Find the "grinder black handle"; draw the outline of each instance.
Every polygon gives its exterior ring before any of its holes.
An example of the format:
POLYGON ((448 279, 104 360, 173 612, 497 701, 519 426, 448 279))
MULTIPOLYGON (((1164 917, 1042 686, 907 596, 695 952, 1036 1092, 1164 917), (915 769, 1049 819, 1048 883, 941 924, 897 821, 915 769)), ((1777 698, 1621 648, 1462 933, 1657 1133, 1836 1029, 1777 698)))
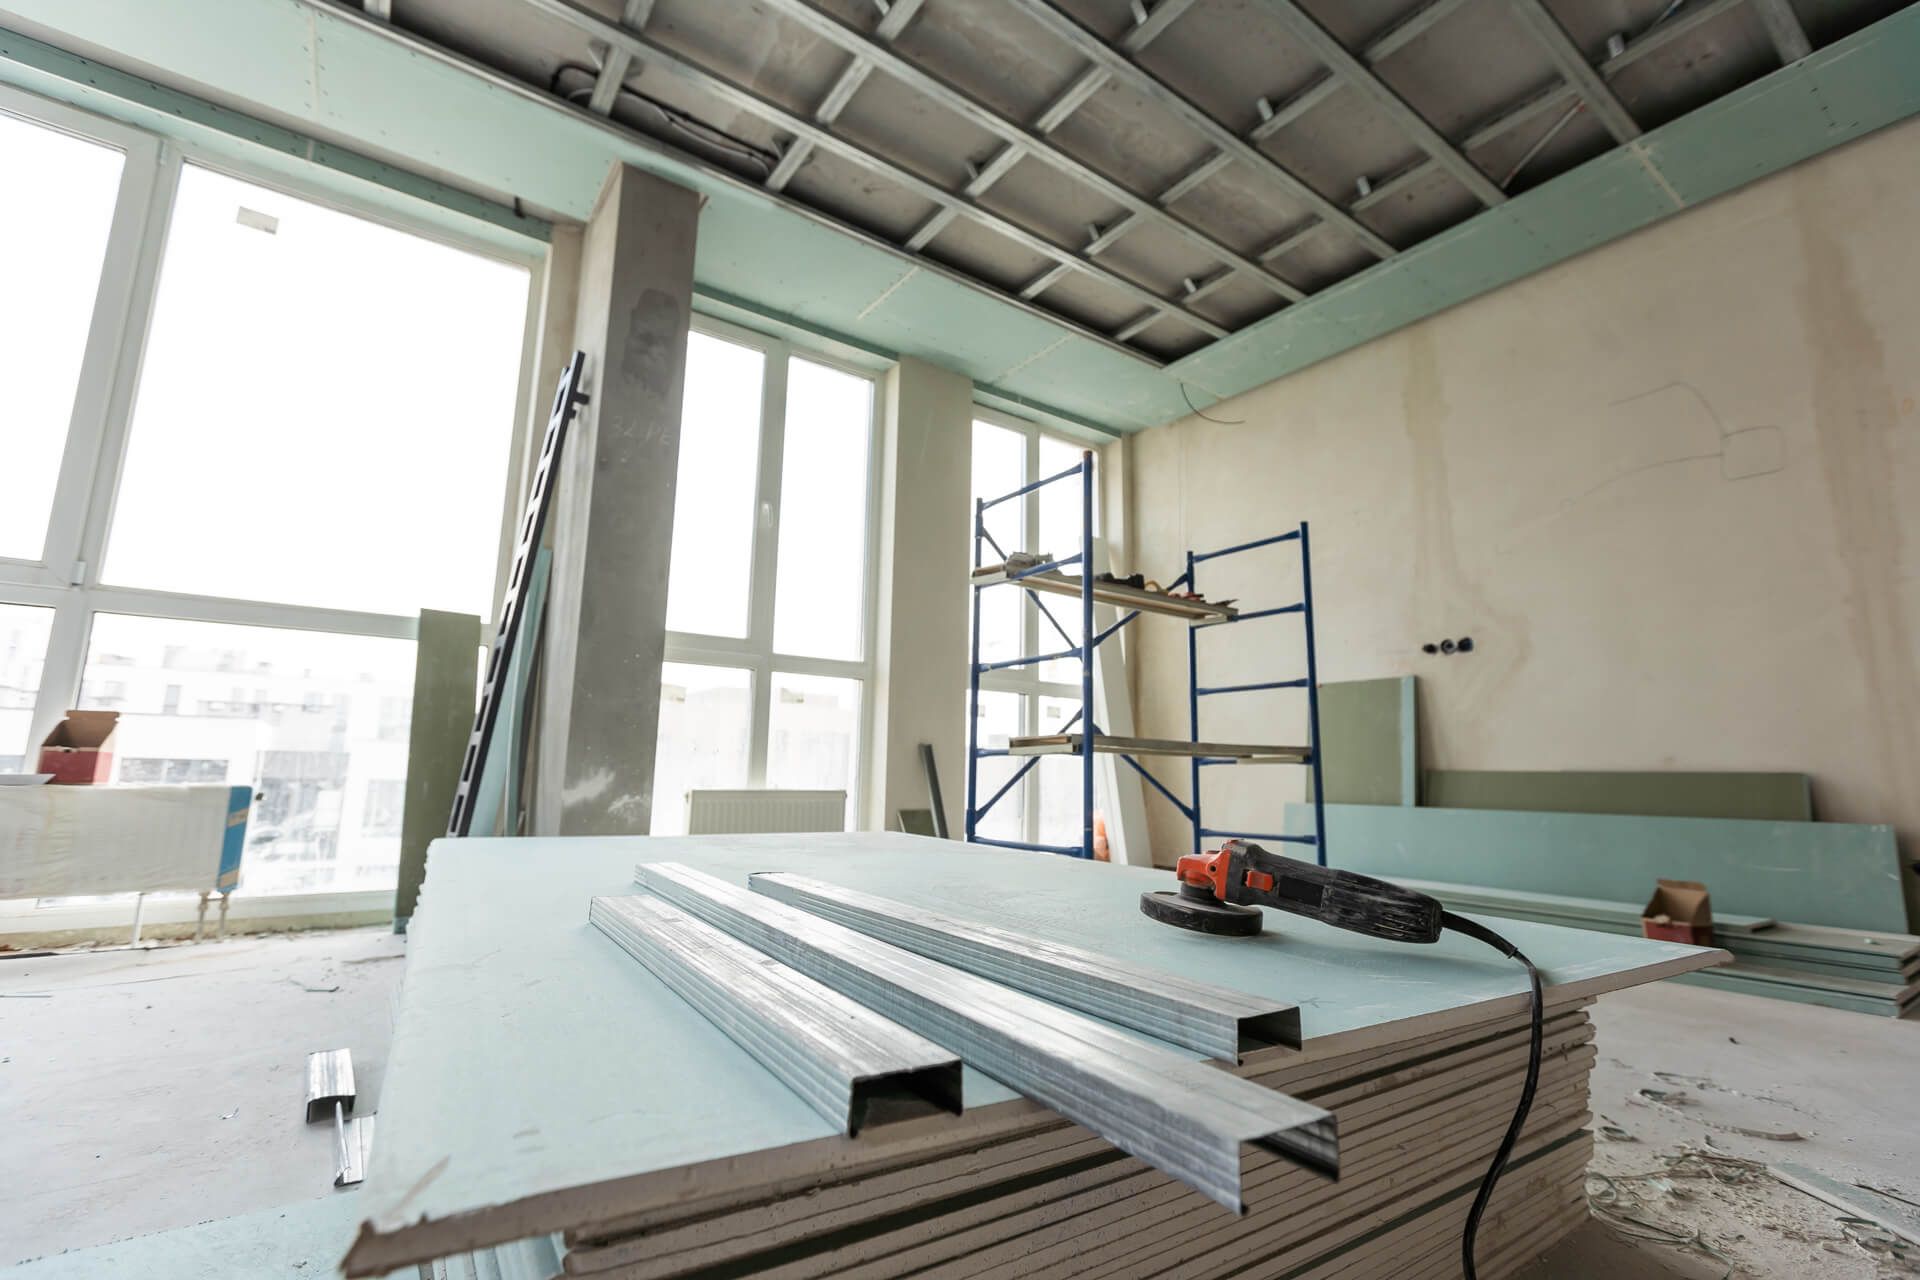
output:
POLYGON ((1227 897, 1229 903, 1270 907, 1375 938, 1399 942, 1432 943, 1441 935, 1443 908, 1436 899, 1400 885, 1275 854, 1258 845, 1236 840, 1224 846, 1228 856, 1227 897), (1269 876, 1272 888, 1263 887, 1269 876))

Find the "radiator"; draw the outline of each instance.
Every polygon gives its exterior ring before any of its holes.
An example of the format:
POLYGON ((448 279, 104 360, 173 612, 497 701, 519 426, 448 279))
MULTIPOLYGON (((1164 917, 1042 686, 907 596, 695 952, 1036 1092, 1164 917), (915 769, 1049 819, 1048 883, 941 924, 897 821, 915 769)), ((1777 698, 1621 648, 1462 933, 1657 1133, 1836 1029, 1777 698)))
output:
POLYGON ((847 793, 843 790, 795 790, 749 789, 745 790, 690 790, 687 794, 687 831, 688 835, 766 833, 838 832, 846 830, 847 793))

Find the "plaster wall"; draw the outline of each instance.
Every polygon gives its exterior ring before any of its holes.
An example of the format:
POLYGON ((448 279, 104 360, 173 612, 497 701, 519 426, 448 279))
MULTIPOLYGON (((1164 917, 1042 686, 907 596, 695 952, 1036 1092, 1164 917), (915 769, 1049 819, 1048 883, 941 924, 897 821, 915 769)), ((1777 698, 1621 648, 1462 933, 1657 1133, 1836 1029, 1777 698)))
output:
MULTIPOLYGON (((1323 681, 1417 673, 1426 768, 1792 770, 1810 772, 1821 819, 1894 823, 1908 859, 1920 854, 1920 258, 1920 123, 1892 128, 1206 411, 1132 438, 1134 566, 1165 581, 1178 574, 1184 549, 1226 546, 1310 519, 1323 681), (1468 634, 1471 655, 1427 657, 1421 643, 1468 634)), ((1300 675, 1298 628, 1283 618, 1201 636, 1204 684, 1300 675)), ((1135 635, 1143 733, 1186 732, 1184 634, 1163 624, 1135 635)), ((1206 780, 1207 818, 1275 831, 1283 801, 1303 794, 1297 772, 1213 769, 1206 780)), ((1302 727, 1297 692, 1207 700, 1202 734, 1222 740, 1284 741, 1302 727)), ((1297 593, 1297 559, 1273 552, 1201 566, 1207 592, 1280 603, 1297 593)), ((1151 810, 1161 863, 1187 846, 1184 824, 1160 803, 1151 810)), ((1184 794, 1187 770, 1162 764, 1159 775, 1184 794)))

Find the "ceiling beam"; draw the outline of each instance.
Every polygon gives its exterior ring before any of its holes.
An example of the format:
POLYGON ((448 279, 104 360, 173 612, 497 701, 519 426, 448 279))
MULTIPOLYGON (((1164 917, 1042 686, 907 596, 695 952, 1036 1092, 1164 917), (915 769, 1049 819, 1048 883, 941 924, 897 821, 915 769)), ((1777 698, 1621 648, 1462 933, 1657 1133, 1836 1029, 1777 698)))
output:
MULTIPOLYGON (((854 55, 814 112, 814 120, 824 127, 832 125, 873 70, 873 63, 861 55, 854 55)), ((895 0, 875 28, 874 39, 890 46, 922 7, 925 0, 895 0)), ((776 192, 783 189, 813 152, 812 144, 804 140, 796 140, 783 152, 780 160, 766 182, 768 189, 776 192)), ((921 246, 909 244, 916 250, 921 246)))
POLYGON ((1809 39, 1787 0, 1753 0, 1754 7, 1783 65, 1789 65, 1809 55, 1812 50, 1809 39))
POLYGON ((1372 104, 1423 151, 1487 207, 1505 202, 1505 193, 1469 159, 1370 69, 1292 0, 1263 0, 1263 7, 1344 84, 1372 104))
MULTIPOLYGON (((1110 81, 1111 75, 1101 67, 1089 67, 1040 112, 1030 127, 1037 134, 1050 137, 1075 111, 1110 81)), ((1162 0, 1122 37, 1121 46, 1136 53, 1147 46, 1198 0, 1162 0)), ((1027 153, 1021 144, 1009 142, 978 169, 967 190, 977 196, 991 187, 1027 153)), ((922 248, 950 223, 953 215, 942 209, 927 219, 907 240, 908 248, 922 248)))
POLYGON ((854 54, 863 55, 879 69, 981 129, 1021 147, 1031 155, 1083 183, 1135 215, 1150 220, 1221 263, 1230 264, 1291 301, 1302 300, 1306 294, 1268 268, 1213 237, 1210 233, 1160 207, 1048 141, 1045 137, 1004 116, 961 89, 804 0, 760 0, 767 8, 854 54))
POLYGON ((934 204, 958 206, 958 211, 1011 240, 1062 265, 1077 268, 1142 305, 1180 318, 1185 324, 1215 338, 1228 335, 1225 327, 1091 260, 1083 254, 1057 244, 846 139, 705 68, 693 64, 672 51, 599 15, 575 0, 521 0, 530 7, 567 22, 591 38, 619 48, 665 74, 672 75, 735 108, 761 118, 781 130, 841 156, 934 204))
MULTIPOLYGON (((599 71, 587 105, 589 110, 604 116, 610 115, 614 103, 630 69, 632 55, 623 48, 609 47, 599 71)), ((656 0, 625 0, 621 24, 634 31, 643 30, 650 18, 656 0)))
POLYGON ((1510 0, 1510 9, 1553 63, 1558 71, 1618 142, 1630 142, 1641 134, 1640 128, 1606 83, 1553 15, 1540 0, 1510 0))
POLYGON ((1130 57, 1045 0, 1012 0, 1019 8, 1103 68, 1207 138, 1217 148, 1282 186, 1322 221, 1346 233, 1381 258, 1390 257, 1398 250, 1262 151, 1238 135, 1130 57))

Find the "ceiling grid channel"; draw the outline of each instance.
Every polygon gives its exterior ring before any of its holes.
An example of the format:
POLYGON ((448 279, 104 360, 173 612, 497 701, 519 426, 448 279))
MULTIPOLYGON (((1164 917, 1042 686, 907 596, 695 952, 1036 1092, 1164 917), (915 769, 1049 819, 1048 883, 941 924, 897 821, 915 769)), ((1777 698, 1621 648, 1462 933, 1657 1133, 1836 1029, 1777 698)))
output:
MULTIPOLYGON (((1131 217, 1153 222, 1234 270, 1245 274, 1290 301, 1304 301, 1305 292, 1278 275, 1273 269, 1244 255, 1183 218, 1116 181, 1048 141, 1041 132, 1001 115, 969 94, 805 0, 763 0, 770 9, 858 57, 864 57, 892 77, 988 133, 998 134, 1008 149, 1019 149, 1009 160, 998 155, 987 165, 1003 174, 1021 154, 1031 155, 1128 210, 1131 217)), ((1217 327, 1191 309, 1191 290, 1176 303, 1186 323, 1217 327)), ((977 188, 986 189, 977 176, 958 195, 971 207, 977 188)), ((1089 258, 1104 248, 1101 234, 1083 251, 1089 258)), ((1070 111, 1058 113, 1062 121, 1070 111)))
MULTIPOLYGON (((1676 10, 1636 37, 1628 40, 1620 52, 1609 56, 1595 68, 1600 79, 1609 81, 1637 62, 1733 9, 1766 0, 1707 0, 1703 3, 1676 10)), ((1468 133, 1459 145, 1469 153, 1549 113, 1576 111, 1586 107, 1583 98, 1568 80, 1556 78, 1549 86, 1497 114, 1468 133)), ((1420 182, 1436 168, 1434 160, 1425 157, 1374 183, 1371 191, 1352 205, 1353 212, 1361 212, 1420 182)), ((1375 46, 1371 45, 1365 54, 1372 60, 1375 46)))
MULTIPOLYGON (((814 147, 829 150, 933 204, 956 207, 956 211, 1041 256, 1078 268, 1124 295, 1178 319, 1215 339, 1229 335, 1226 328, 1097 263, 1079 251, 1066 248, 893 162, 723 76, 695 64, 661 44, 604 17, 573 0, 522 0, 527 6, 569 23, 584 34, 705 92, 734 108, 753 114, 814 147)), ((1098 333, 1069 317, 1059 316, 1060 321, 1111 344, 1112 336, 1098 333)), ((1122 347, 1130 353, 1159 363, 1152 354, 1133 347, 1122 347)), ((979 282, 982 287, 998 292, 990 283, 979 282)))

